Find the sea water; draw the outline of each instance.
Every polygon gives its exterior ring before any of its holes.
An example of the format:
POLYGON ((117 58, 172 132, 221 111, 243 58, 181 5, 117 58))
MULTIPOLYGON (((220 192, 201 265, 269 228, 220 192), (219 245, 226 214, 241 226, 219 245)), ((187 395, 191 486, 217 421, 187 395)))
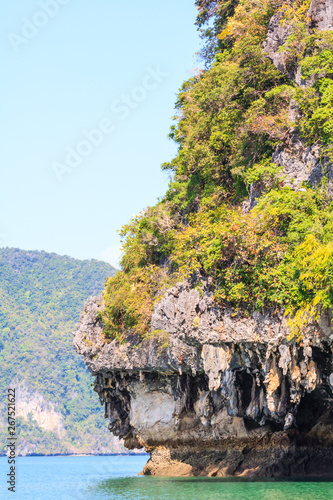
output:
POLYGON ((137 476, 147 461, 148 456, 102 456, 96 457, 85 456, 81 457, 19 457, 16 469, 16 493, 7 490, 8 463, 6 458, 0 456, 0 498, 18 500, 89 500, 118 499, 137 500, 213 500, 217 499, 228 500, 326 500, 333 499, 333 482, 322 480, 291 481, 245 480, 220 478, 165 478, 137 476))

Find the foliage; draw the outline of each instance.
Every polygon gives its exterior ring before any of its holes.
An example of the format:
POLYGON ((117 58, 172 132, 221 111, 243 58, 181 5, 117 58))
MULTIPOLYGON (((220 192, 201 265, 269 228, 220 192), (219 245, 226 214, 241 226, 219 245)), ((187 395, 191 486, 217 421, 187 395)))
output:
POLYGON ((264 160, 260 163, 254 165, 246 171, 243 177, 246 184, 249 188, 252 184, 259 184, 268 190, 272 189, 274 187, 276 188, 281 185, 283 177, 280 173, 283 168, 273 163, 269 160, 264 160))
POLYGON ((256 218, 251 214, 242 214, 240 210, 230 210, 222 206, 215 210, 208 211, 204 210, 191 217, 189 226, 178 232, 173 258, 184 278, 189 278, 194 271, 200 272, 212 277, 216 286, 215 297, 221 305, 229 304, 235 307, 240 307, 252 310, 257 308, 261 309, 265 302, 274 301, 271 294, 275 291, 269 288, 270 269, 278 262, 285 249, 274 236, 272 232, 262 230, 256 218))
POLYGON ((144 268, 138 268, 131 272, 118 272, 116 276, 107 280, 106 286, 104 292, 104 299, 106 306, 104 320, 106 325, 104 329, 104 334, 107 339, 125 340, 125 334, 129 332, 142 336, 149 330, 151 316, 153 311, 155 301, 158 295, 161 295, 171 282, 163 269, 155 265, 151 265, 144 268), (166 286, 162 285, 165 280, 166 286))
POLYGON ((223 1, 215 0, 196 0, 195 3, 198 9, 198 14, 196 24, 200 32, 201 37, 205 42, 204 46, 200 52, 200 55, 208 68, 213 61, 214 57, 225 45, 217 40, 217 36, 224 28, 228 19, 234 12, 237 1, 233 0, 227 0, 223 1))
MULTIPOLYGON (((96 396, 90 385, 91 377, 84 365, 83 360, 76 353, 72 344, 72 335, 85 301, 90 296, 101 292, 106 277, 115 273, 115 269, 108 264, 94 260, 80 261, 69 257, 43 252, 29 252, 12 248, 1 248, 0 253, 0 329, 1 333, 0 354, 1 371, 0 376, 0 387, 3 395, 11 383, 24 382, 31 392, 35 392, 42 395, 46 401, 50 401, 62 416, 66 427, 66 436, 62 439, 39 428, 36 423, 22 422, 21 433, 27 432, 27 440, 42 453, 63 452, 103 450, 106 443, 111 443, 111 437, 103 424, 103 410, 95 405, 96 396), (87 418, 91 422, 86 426, 87 418)), ((6 435, 2 434, 1 438, 5 443, 6 435)))
POLYGON ((299 121, 298 126, 300 132, 309 145, 319 141, 323 146, 323 151, 332 161, 333 155, 333 33, 324 31, 319 33, 315 32, 309 35, 306 30, 306 20, 298 22, 298 30, 289 37, 281 50, 285 50, 289 55, 289 66, 291 61, 294 66, 300 65, 302 79, 307 82, 307 86, 300 87, 295 93, 295 97, 302 115, 299 121))
POLYGON ((333 97, 333 33, 310 31, 307 15, 310 0, 197 0, 198 13, 197 24, 206 43, 202 53, 207 67, 182 85, 176 104, 176 113, 169 137, 178 144, 177 156, 161 166, 171 174, 171 180, 166 194, 155 207, 148 209, 124 227, 122 273, 108 281, 105 293, 106 311, 106 331, 110 338, 124 338, 131 334, 147 335, 150 327, 150 315, 165 289, 177 280, 190 279, 196 288, 201 276, 211 276, 217 304, 234 308, 237 313, 248 314, 255 310, 284 311, 293 319, 294 331, 299 335, 307 322, 316 321, 320 313, 333 305, 331 290, 331 241, 333 237, 332 208, 323 183, 315 188, 305 185, 298 191, 285 187, 283 172, 271 159, 277 145, 281 145, 293 130, 308 144, 322 145, 323 165, 329 165, 324 155, 332 157, 333 131, 332 111, 333 97), (279 11, 281 26, 287 23, 290 34, 282 48, 287 71, 279 72, 262 49, 270 19, 279 11), (243 214, 241 207, 252 186, 260 186, 261 198, 255 209, 243 214), (300 112, 296 124, 290 118, 290 106, 300 112), (304 86, 295 85, 295 80, 300 68, 304 86))
POLYGON ((286 312, 289 316, 290 327, 296 335, 301 336, 306 325, 318 321, 322 313, 326 310, 332 307, 333 299, 333 244, 331 241, 325 244, 320 243, 313 234, 308 234, 300 245, 297 246, 290 259, 286 261, 286 267, 294 278, 298 286, 294 288, 293 302, 288 304, 286 312))

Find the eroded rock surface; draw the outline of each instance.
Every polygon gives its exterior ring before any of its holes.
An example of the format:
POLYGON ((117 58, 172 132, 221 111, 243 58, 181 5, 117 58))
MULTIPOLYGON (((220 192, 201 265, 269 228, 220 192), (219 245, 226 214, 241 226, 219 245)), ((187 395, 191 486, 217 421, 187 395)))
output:
POLYGON ((332 167, 327 157, 323 156, 322 149, 320 144, 315 144, 311 146, 307 146, 304 141, 299 138, 295 133, 291 133, 282 144, 277 147, 272 158, 273 162, 283 167, 282 173, 285 184, 295 189, 301 188, 304 182, 308 182, 310 186, 314 187, 319 184, 324 176, 328 179, 327 188, 329 196, 333 196, 333 180, 332 167))
POLYGON ((309 11, 309 16, 311 20, 311 28, 315 28, 321 30, 333 30, 333 4, 332 0, 312 0, 312 2, 309 11))
POLYGON ((74 337, 76 351, 84 355, 87 366, 95 377, 95 389, 104 405, 110 431, 123 438, 128 448, 143 447, 152 455, 144 469, 145 474, 168 475, 206 475, 223 476, 230 475, 271 476, 333 474, 333 468, 333 373, 330 318, 323 318, 320 326, 309 326, 305 342, 286 341, 286 328, 283 318, 264 316, 258 313, 248 318, 233 318, 230 312, 217 308, 207 282, 200 290, 191 289, 189 283, 181 283, 170 290, 156 307, 152 320, 152 332, 148 338, 139 343, 129 336, 124 344, 105 342, 98 311, 102 304, 101 298, 90 299, 86 304, 74 337))
MULTIPOLYGON (((287 39, 291 33, 291 26, 284 22, 283 21, 283 12, 279 12, 271 18, 268 28, 267 37, 263 45, 263 52, 267 54, 274 64, 277 69, 283 73, 288 73, 286 62, 286 52, 278 50, 285 44, 287 39)), ((290 74, 289 77, 294 77, 294 74, 290 74)))
MULTIPOLYGON (((284 318, 278 314, 272 316, 255 313, 249 317, 238 317, 216 306, 208 279, 199 289, 192 289, 189 283, 181 283, 169 290, 155 308, 151 323, 151 333, 142 341, 128 333, 125 343, 107 342, 103 335, 103 325, 98 312, 103 306, 102 297, 91 299, 86 303, 73 342, 78 353, 82 354, 89 369, 95 377, 95 389, 105 410, 111 432, 123 438, 128 448, 144 447, 152 455, 144 469, 145 474, 177 476, 182 475, 237 476, 298 476, 333 475, 333 375, 331 318, 323 317, 319 324, 308 325, 302 342, 288 341, 288 329, 284 318)), ((332 191, 332 168, 323 157, 319 145, 307 146, 292 129, 281 145, 277 147, 272 160, 283 168, 284 183, 300 190, 304 181, 316 186, 325 174, 328 179, 328 189, 332 191)), ((281 13, 272 17, 264 50, 281 71, 288 74, 285 55, 278 50, 285 42, 291 31, 287 24, 281 23, 281 13)), ((312 25, 308 28, 331 29, 331 0, 313 0, 310 11, 312 25)), ((251 209, 261 194, 260 186, 253 185, 246 209, 251 209)), ((293 102, 290 109, 290 120, 297 121, 298 107, 293 102)), ((305 85, 298 70, 289 76, 300 85, 305 85)))
MULTIPOLYGON (((280 172, 281 182, 295 190, 302 189, 304 182, 312 187, 317 186, 325 176, 327 180, 327 189, 329 196, 333 198, 333 176, 330 162, 325 154, 325 149, 318 143, 308 146, 297 133, 294 127, 300 117, 300 112, 296 103, 293 99, 289 107, 289 119, 292 125, 281 143, 276 149, 272 157, 272 162, 282 167, 280 172)), ((300 66, 288 65, 288 52, 282 49, 288 38, 292 34, 293 28, 286 20, 283 9, 271 18, 268 28, 267 37, 263 45, 263 50, 280 72, 286 75, 300 87, 306 87, 314 82, 311 80, 306 81, 302 78, 300 66)), ((333 29, 333 0, 313 0, 308 11, 308 20, 307 31, 312 34, 316 30, 320 31, 333 29)), ((265 189, 260 183, 251 184, 249 200, 243 204, 243 211, 248 212, 257 204, 265 189)))

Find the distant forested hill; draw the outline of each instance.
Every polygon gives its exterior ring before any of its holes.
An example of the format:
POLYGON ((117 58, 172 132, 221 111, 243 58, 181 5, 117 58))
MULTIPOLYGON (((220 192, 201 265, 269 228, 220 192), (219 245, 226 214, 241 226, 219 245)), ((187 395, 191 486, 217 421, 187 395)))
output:
POLYGON ((1 248, 0 253, 0 366, 1 409, 0 424, 1 454, 4 449, 7 433, 5 423, 5 394, 9 386, 16 386, 18 394, 19 449, 21 453, 70 453, 111 452, 122 451, 122 447, 105 428, 103 409, 96 404, 97 395, 92 391, 91 380, 80 357, 75 352, 72 345, 72 334, 85 301, 89 296, 101 293, 106 277, 114 275, 116 271, 111 265, 95 260, 82 261, 52 253, 22 250, 11 248, 1 248))

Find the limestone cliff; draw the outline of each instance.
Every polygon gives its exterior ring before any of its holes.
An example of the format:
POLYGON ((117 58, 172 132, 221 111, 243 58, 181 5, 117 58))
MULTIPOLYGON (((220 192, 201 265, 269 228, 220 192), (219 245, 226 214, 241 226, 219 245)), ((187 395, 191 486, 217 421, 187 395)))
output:
MULTIPOLYGON (((292 339, 282 310, 251 314, 217 306, 212 280, 204 276, 194 287, 190 281, 181 282, 169 289, 155 306, 150 323, 150 333, 144 338, 124 330, 124 341, 108 340, 103 331, 102 313, 104 306, 102 296, 87 301, 74 336, 74 345, 78 353, 84 356, 86 364, 95 378, 95 389, 105 410, 111 432, 123 439, 128 448, 144 447, 151 455, 144 469, 145 474, 178 476, 183 475, 234 476, 276 476, 333 475, 333 374, 331 313, 328 307, 319 321, 308 324, 302 331, 302 340, 292 339)), ((283 182, 295 190, 304 189, 304 180, 314 187, 326 175, 329 195, 333 192, 331 164, 323 155, 319 143, 307 145, 295 129, 290 128, 276 148, 271 161, 282 167, 283 182)), ((279 50, 292 31, 287 22, 281 23, 284 14, 284 10, 272 16, 263 50, 279 70, 293 80, 298 87, 306 88, 307 82, 302 80, 299 65, 290 70, 283 51, 279 50)), ((332 29, 332 9, 330 0, 313 0, 310 8, 308 29, 332 29)), ((251 210, 262 193, 260 185, 253 184, 245 210, 251 210)), ((292 121, 297 121, 299 111, 293 101, 289 110, 292 121)))
MULTIPOLYGON (((283 183, 295 189, 301 188, 303 182, 308 182, 310 186, 317 186, 325 175, 328 182, 328 193, 333 197, 333 178, 332 167, 329 160, 322 153, 321 144, 308 145, 297 133, 294 129, 290 129, 274 153, 272 159, 274 163, 282 167, 281 175, 285 177, 283 183)), ((269 24, 267 37, 263 46, 263 52, 267 54, 277 69, 286 74, 300 87, 306 87, 310 82, 302 79, 299 64, 292 68, 288 68, 286 51, 281 50, 291 32, 291 25, 284 19, 284 10, 273 16, 269 24)), ((329 0, 312 0, 308 14, 308 31, 312 33, 315 29, 319 31, 326 30, 333 30, 333 3, 329 0)), ((296 124, 300 115, 298 107, 293 100, 289 109, 289 119, 296 124)), ((255 205, 255 199, 260 197, 261 192, 253 186, 251 191, 250 208, 255 205)))
POLYGON ((285 340, 286 329, 282 318, 263 316, 258 313, 247 319, 232 318, 228 311, 222 311, 215 307, 208 285, 200 291, 191 289, 188 284, 179 284, 168 292, 154 310, 151 336, 138 345, 129 337, 125 344, 106 343, 103 334, 103 325, 99 319, 98 310, 103 307, 101 297, 89 300, 86 304, 74 337, 76 351, 85 356, 86 365, 95 376, 95 389, 105 407, 105 415, 109 420, 109 431, 123 438, 128 448, 143 447, 152 454, 144 470, 145 474, 168 475, 235 475, 276 476, 333 473, 333 398, 332 394, 333 370, 331 351, 333 337, 329 318, 323 318, 320 330, 310 325, 306 341, 299 343, 285 340))

